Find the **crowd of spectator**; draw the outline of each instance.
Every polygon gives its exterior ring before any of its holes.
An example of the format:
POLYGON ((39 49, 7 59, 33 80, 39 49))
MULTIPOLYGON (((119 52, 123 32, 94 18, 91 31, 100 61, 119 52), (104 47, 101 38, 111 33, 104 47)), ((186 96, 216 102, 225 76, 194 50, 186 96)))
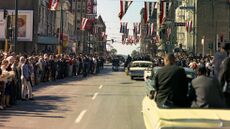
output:
POLYGON ((36 86, 42 82, 54 81, 59 79, 63 79, 67 77, 77 76, 86 77, 90 74, 95 74, 99 73, 102 68, 103 68, 104 60, 103 58, 96 55, 85 55, 81 54, 77 55, 73 54, 69 55, 65 54, 60 54, 56 55, 52 54, 36 55, 17 55, 14 53, 6 53, 0 52, 0 61, 1 65, 0 72, 0 109, 4 109, 13 105, 19 100, 23 101, 32 100, 34 99, 32 93, 32 87, 36 86))
POLYGON ((230 108, 230 47, 226 44, 222 44, 217 52, 213 56, 209 55, 203 55, 195 56, 184 51, 180 51, 169 54, 158 54, 161 56, 155 56, 151 58, 148 56, 142 56, 134 57, 131 59, 127 59, 125 67, 129 67, 130 60, 148 60, 153 62, 154 66, 160 66, 162 67, 154 77, 155 81, 153 86, 156 91, 156 96, 155 100, 159 107, 179 107, 190 106, 198 108, 221 108, 225 107, 230 108), (189 68, 193 70, 196 75, 190 82, 185 77, 185 70, 181 68, 189 68), (191 98, 185 99, 189 95, 193 96, 191 98))

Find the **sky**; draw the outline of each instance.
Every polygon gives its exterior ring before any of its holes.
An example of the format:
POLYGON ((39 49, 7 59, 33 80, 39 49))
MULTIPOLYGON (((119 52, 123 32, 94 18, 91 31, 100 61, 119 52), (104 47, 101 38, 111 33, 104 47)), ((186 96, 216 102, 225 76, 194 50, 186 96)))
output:
MULTIPOLYGON (((108 36, 108 40, 114 39, 116 41, 112 44, 109 40, 107 43, 111 44, 118 52, 118 54, 122 54, 126 55, 131 54, 133 50, 138 50, 140 44, 134 45, 122 45, 121 42, 121 34, 119 33, 120 29, 120 22, 128 22, 128 27, 130 30, 134 29, 133 28, 133 23, 136 22, 140 22, 140 12, 141 10, 144 6, 144 0, 133 0, 133 3, 132 3, 124 17, 123 17, 121 21, 120 20, 118 16, 120 9, 120 0, 97 0, 97 11, 98 15, 101 15, 106 25, 106 32, 108 36)), ((146 0, 149 1, 156 1, 154 0, 146 0)), ((132 34, 132 31, 128 32, 132 34)))

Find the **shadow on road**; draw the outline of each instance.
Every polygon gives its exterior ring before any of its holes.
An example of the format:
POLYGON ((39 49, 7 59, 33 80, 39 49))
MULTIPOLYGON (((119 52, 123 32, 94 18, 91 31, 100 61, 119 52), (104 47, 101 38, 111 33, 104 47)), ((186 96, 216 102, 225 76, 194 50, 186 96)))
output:
POLYGON ((36 99, 33 101, 18 101, 17 105, 10 108, 7 108, 7 110, 1 110, 0 113, 0 127, 4 126, 3 125, 3 123, 8 122, 8 119, 12 117, 19 117, 20 120, 20 116, 27 117, 53 118, 52 119, 60 118, 58 119, 63 118, 65 117, 61 115, 57 115, 57 114, 62 113, 68 111, 68 108, 58 108, 59 106, 58 105, 65 101, 67 101, 67 97, 51 96, 39 96, 34 98, 36 99))
POLYGON ((82 75, 75 77, 71 77, 63 79, 57 80, 52 82, 48 82, 42 83, 33 87, 33 91, 42 90, 40 89, 46 88, 46 87, 51 85, 54 86, 66 85, 66 83, 74 82, 75 81, 79 81, 88 80, 93 77, 98 76, 102 77, 105 76, 111 75, 112 71, 112 70, 111 66, 105 66, 105 68, 101 70, 101 72, 97 74, 88 74, 88 76, 86 77, 82 77, 82 75))

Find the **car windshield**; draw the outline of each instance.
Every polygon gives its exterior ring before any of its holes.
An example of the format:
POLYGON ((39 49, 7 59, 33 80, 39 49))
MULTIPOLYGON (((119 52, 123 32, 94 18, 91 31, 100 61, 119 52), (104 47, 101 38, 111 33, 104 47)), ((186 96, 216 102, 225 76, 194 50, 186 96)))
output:
POLYGON ((133 67, 152 67, 152 64, 150 63, 134 63, 130 66, 133 67))

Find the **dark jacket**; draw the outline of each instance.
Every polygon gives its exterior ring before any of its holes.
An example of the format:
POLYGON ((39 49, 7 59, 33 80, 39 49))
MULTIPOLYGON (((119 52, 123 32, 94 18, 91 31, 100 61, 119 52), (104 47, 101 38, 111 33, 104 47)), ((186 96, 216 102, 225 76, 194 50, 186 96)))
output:
POLYGON ((161 69, 159 71, 155 77, 156 85, 156 91, 157 91, 155 100, 159 107, 164 107, 165 105, 171 107, 186 107, 190 106, 189 103, 187 96, 188 90, 188 84, 185 71, 184 70, 184 69, 179 67, 175 65, 169 65, 165 66, 161 69))

